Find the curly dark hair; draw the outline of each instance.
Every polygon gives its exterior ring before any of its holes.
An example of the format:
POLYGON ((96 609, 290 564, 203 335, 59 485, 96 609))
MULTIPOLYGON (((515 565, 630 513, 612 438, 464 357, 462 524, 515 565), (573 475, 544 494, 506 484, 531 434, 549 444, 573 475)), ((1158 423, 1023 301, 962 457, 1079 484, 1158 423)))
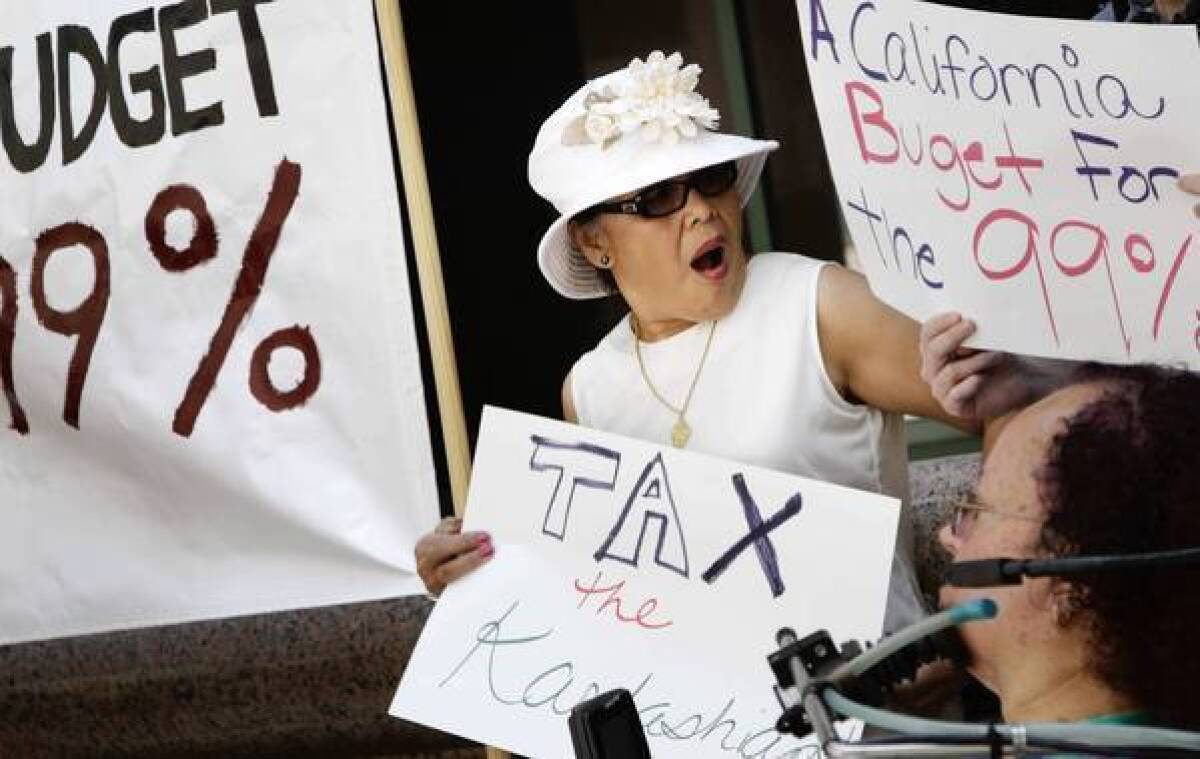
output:
MULTIPOLYGON (((1117 367, 1089 363, 1079 371, 1076 380, 1103 385, 1103 394, 1078 411, 1052 440, 1038 485, 1049 515, 1041 533, 1041 549, 1053 555, 1119 554, 1200 547, 1200 375, 1153 365, 1117 367)), ((1192 638, 1200 629, 1200 564, 1091 574, 1070 578, 1068 598, 1091 635, 1093 671, 1107 684, 1145 709, 1158 724, 1200 729, 1200 655, 1192 638)))

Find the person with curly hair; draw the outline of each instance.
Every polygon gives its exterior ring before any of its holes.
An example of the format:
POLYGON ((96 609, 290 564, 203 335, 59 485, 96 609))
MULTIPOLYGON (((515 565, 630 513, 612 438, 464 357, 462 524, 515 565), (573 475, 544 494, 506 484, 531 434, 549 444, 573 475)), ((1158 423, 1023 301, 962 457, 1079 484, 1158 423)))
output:
MULTIPOLYGON (((1200 547, 1200 375, 1151 365, 1112 367, 1091 364, 1082 367, 1073 382, 1013 416, 996 437, 974 492, 960 504, 938 538, 956 561, 999 557, 1032 558, 1125 554, 1200 547)), ((1195 698, 1200 668, 1191 637, 1200 626, 1200 566, 1188 565, 1100 572, 1063 578, 1026 578, 1022 584, 984 590, 943 587, 940 601, 947 606, 974 597, 992 597, 1001 609, 995 621, 963 627, 972 673, 997 695, 1006 721, 1081 721, 1154 724, 1191 729, 1200 728, 1200 699, 1195 698)))

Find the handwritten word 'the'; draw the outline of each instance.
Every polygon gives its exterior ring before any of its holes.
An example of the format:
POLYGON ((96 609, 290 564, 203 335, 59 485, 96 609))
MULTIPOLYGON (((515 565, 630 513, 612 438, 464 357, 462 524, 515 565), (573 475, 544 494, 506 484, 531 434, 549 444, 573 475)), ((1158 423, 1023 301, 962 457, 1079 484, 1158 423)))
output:
POLYGON ((650 618, 658 608, 658 598, 647 598, 632 615, 625 615, 622 606, 622 593, 625 589, 626 581, 622 580, 608 585, 600 585, 604 574, 598 570, 590 585, 584 585, 581 580, 575 580, 574 589, 581 596, 577 608, 582 609, 593 597, 604 598, 599 602, 595 614, 599 616, 611 609, 614 618, 623 623, 632 623, 640 627, 653 630, 666 628, 674 623, 669 620, 658 621, 650 618))

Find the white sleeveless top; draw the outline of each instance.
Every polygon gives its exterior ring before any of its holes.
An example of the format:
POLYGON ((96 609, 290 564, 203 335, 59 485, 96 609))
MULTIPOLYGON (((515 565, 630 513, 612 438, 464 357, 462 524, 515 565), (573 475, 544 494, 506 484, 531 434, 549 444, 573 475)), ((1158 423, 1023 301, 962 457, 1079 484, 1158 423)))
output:
MULTIPOLYGON (((825 263, 794 254, 764 253, 751 257, 744 289, 734 310, 718 323, 685 417, 692 430, 687 449, 907 500, 908 488, 904 432, 900 416, 845 401, 826 374, 818 339, 816 310, 818 277, 825 263)), ((667 445, 677 416, 650 394, 634 356, 634 338, 628 314, 593 350, 580 357, 571 371, 571 388, 575 409, 581 425, 667 445)), ((702 323, 661 341, 640 344, 645 369, 660 394, 678 408, 688 392, 712 324, 702 323)), ((903 510, 884 629, 896 630, 924 615, 912 567, 911 530, 903 510)))

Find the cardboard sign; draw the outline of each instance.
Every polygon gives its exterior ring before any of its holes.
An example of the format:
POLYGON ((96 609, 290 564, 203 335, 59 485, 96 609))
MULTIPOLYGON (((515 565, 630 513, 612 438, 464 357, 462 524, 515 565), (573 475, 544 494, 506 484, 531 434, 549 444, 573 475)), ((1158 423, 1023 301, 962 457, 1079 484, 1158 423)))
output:
POLYGON ((615 687, 632 691, 655 757, 788 757, 814 755, 815 748, 773 732, 781 711, 772 691, 774 679, 766 660, 778 629, 789 626, 802 635, 825 627, 836 640, 877 638, 881 629, 900 502, 893 499, 514 412, 487 409, 483 417, 470 490, 466 530, 489 530, 497 550, 492 561, 447 589, 431 614, 390 710, 392 714, 534 757, 573 756, 566 716, 575 704, 615 687))
POLYGON ((331 3, 322 0, 52 3, 23 0, 6 4, 0 51, 0 420, 0 643, 400 595, 421 588, 412 572, 412 542, 437 520, 437 505, 372 6, 367 0, 331 3))
POLYGON ((918 320, 956 309, 978 321, 977 344, 1021 353, 1123 363, 1146 360, 1180 362, 1200 369, 1200 225, 1190 211, 1196 199, 1175 187, 1178 174, 1200 170, 1200 79, 1182 73, 1200 71, 1195 28, 1050 20, 966 11, 906 0, 798 0, 802 43, 842 210, 874 292, 918 320))

